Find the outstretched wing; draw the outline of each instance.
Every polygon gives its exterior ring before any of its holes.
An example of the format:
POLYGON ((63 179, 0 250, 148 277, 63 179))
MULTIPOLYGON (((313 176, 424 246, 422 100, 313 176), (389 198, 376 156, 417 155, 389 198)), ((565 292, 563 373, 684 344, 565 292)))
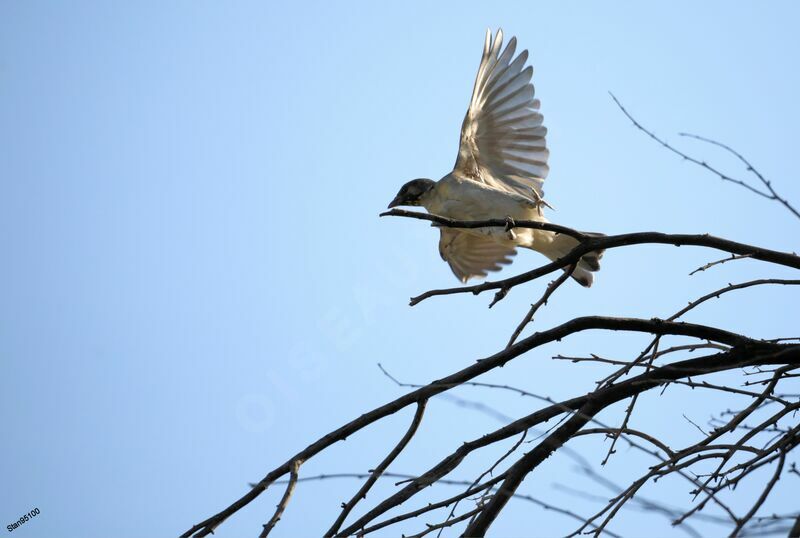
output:
POLYGON ((519 194, 538 202, 544 194, 541 187, 549 169, 547 164, 548 154, 545 138, 546 132, 539 109, 540 103, 534 96, 534 86, 530 83, 533 71, 531 66, 523 68, 528 56, 526 50, 514 58, 516 38, 512 37, 504 51, 500 53, 503 37, 501 29, 492 40, 491 32, 487 30, 485 45, 469 108, 462 125, 459 153, 454 170, 456 174, 485 183, 493 188, 519 194))
POLYGON ((455 229, 441 228, 439 247, 440 255, 449 265, 454 274, 462 283, 473 277, 486 277, 488 271, 496 271, 513 261, 512 257, 516 254, 516 250, 512 247, 505 246, 487 237, 472 234, 455 229))

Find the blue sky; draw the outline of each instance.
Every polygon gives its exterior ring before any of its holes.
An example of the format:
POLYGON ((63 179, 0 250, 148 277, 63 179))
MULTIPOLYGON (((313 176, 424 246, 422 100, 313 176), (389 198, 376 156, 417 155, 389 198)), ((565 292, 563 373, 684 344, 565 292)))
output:
MULTIPOLYGON (((790 2, 549 3, 538 2, 482 3, 52 2, 0 3, 0 363, 2 424, 0 522, 4 526, 36 506, 42 513, 13 536, 173 536, 230 503, 270 469, 329 430, 402 393, 377 370, 377 361, 402 380, 426 383, 499 349, 547 281, 528 284, 488 311, 489 296, 437 298, 409 309, 408 296, 456 282, 436 252, 437 234, 422 222, 376 217, 407 178, 444 176, 455 160, 460 122, 465 112, 487 27, 501 27, 530 51, 552 156, 545 189, 557 223, 611 234, 630 231, 707 232, 780 250, 796 250, 798 222, 787 212, 666 153, 632 127, 607 96, 612 90, 645 125, 682 147, 741 175, 743 167, 720 151, 676 136, 683 130, 719 139, 742 151, 790 199, 800 201, 796 170, 798 7, 790 2)), ((752 262, 732 264, 689 278, 686 273, 718 255, 697 249, 645 246, 609 252, 593 289, 566 286, 536 319, 536 327, 551 327, 578 315, 667 316, 693 298, 733 281, 791 273, 752 262)), ((604 369, 549 360, 554 353, 602 353, 628 358, 645 340, 592 332, 529 354, 489 377, 557 398, 586 392, 604 369)), ((795 336, 797 295, 790 290, 761 288, 706 305, 689 318, 764 337, 795 336)), ((432 402, 418 437, 391 470, 410 473, 426 469, 460 444, 500 425, 496 420, 441 399, 432 402)), ((404 411, 303 466, 303 474, 364 471, 376 465, 405 429, 411 414, 404 411)), ((681 413, 700 421, 732 402, 677 391, 663 398, 644 396, 632 424, 661 431, 679 446, 697 434, 681 413)), ((302 483, 275 535, 316 536, 326 529, 357 482, 302 483)), ((572 522, 522 503, 512 503, 495 528, 496 536, 550 536, 573 530, 572 522)), ((600 506, 551 489, 575 479, 570 459, 557 455, 521 491, 589 513, 600 506)), ((220 528, 218 537, 252 536, 267 519, 281 492, 276 487, 220 528)), ((537 403, 466 388, 457 394, 491 404, 513 418, 530 412, 537 403)), ((622 482, 644 471, 649 461, 622 449, 603 471, 622 482)), ((666 533, 670 523, 629 511, 615 529, 634 536, 644 526, 666 533)), ((689 500, 686 486, 666 483, 645 493, 679 503, 689 500)), ((452 476, 471 479, 494 454, 485 451, 452 476)), ((597 464, 605 453, 602 443, 582 440, 573 445, 597 464)), ((504 275, 542 263, 535 253, 522 253, 504 275)), ((793 509, 783 494, 770 509, 793 509)), ((386 481, 369 500, 392 489, 386 481)), ((618 421, 619 408, 602 417, 618 421)), ((402 530, 418 532, 424 521, 402 530)))

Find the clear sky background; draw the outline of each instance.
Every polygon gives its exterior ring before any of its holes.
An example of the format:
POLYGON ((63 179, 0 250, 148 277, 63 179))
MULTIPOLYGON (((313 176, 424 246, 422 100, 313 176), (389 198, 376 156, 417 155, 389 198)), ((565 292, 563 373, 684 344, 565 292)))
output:
MULTIPOLYGON (((14 537, 174 536, 233 501, 272 468, 323 434, 402 393, 375 366, 379 362, 401 380, 427 383, 500 349, 548 280, 518 288, 490 311, 490 295, 436 298, 410 309, 406 299, 426 289, 457 284, 436 251, 438 234, 420 221, 377 218, 404 180, 421 176, 439 178, 450 170, 487 27, 501 26, 531 52, 536 89, 549 131, 551 173, 545 187, 555 223, 608 233, 635 231, 707 232, 780 250, 796 250, 800 222, 783 209, 720 180, 664 151, 632 127, 607 96, 612 90, 642 122, 684 149, 743 175, 741 164, 713 148, 677 137, 681 130, 714 137, 742 151, 789 198, 800 203, 797 175, 798 15, 797 3, 667 2, 657 3, 489 2, 72 2, 5 1, 0 4, 0 415, 2 423, 0 513, 2 528, 36 506, 42 514, 13 533, 14 537)), ((580 315, 667 316, 695 297, 734 281, 793 274, 755 262, 732 263, 689 278, 688 271, 721 255, 686 247, 648 246, 609 251, 593 289, 565 286, 534 322, 544 329, 580 315)), ((551 354, 596 352, 628 359, 646 339, 591 332, 529 353, 486 378, 562 399, 589 391, 605 369, 550 360, 551 354)), ((763 337, 797 336, 797 291, 760 288, 708 304, 688 318, 763 337)), ((500 426, 501 420, 439 398, 432 402, 418 437, 390 470, 409 473, 425 470, 461 443, 500 426)), ((647 394, 630 424, 662 434, 677 448, 700 435, 682 414, 704 425, 711 412, 742 402, 674 388, 663 397, 647 394)), ((342 480, 301 484, 275 533, 279 536, 319 536, 359 484, 342 480)), ((301 473, 364 472, 379 462, 409 424, 409 409, 306 464, 301 473)), ((547 461, 519 491, 589 514, 602 505, 563 493, 552 484, 579 484, 573 461, 561 454, 547 461)), ((494 527, 495 536, 553 536, 574 530, 573 521, 515 500, 494 527)), ((277 486, 219 528, 219 537, 255 536, 282 492, 277 486)), ((625 536, 670 533, 669 519, 626 510, 613 529, 625 536)), ((484 402, 517 419, 540 403, 464 387, 457 395, 484 402)), ((623 446, 602 472, 621 483, 644 473, 650 461, 623 446)), ((691 499, 685 484, 667 482, 646 489, 644 495, 678 505, 691 499)), ((471 457, 451 478, 472 479, 505 446, 471 457)), ((785 479, 768 511, 796 510, 796 485, 785 479)), ((571 445, 598 465, 608 445, 583 439, 571 445)), ((522 253, 504 276, 542 263, 537 253, 522 253)), ((743 485, 739 510, 753 502, 756 488, 743 485)), ((601 487, 585 481, 585 491, 609 497, 601 487)), ((394 488, 388 480, 367 501, 394 488)), ((699 524, 708 537, 724 531, 699 524)), ((429 518, 401 529, 417 532, 429 518)), ((601 418, 618 421, 620 407, 601 418)))

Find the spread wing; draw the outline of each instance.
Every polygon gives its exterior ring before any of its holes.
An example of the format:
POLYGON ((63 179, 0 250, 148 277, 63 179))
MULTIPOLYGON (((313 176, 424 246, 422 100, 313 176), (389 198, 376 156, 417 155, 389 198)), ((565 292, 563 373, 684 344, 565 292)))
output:
POLYGON ((528 56, 526 50, 514 58, 516 38, 512 37, 504 51, 500 53, 503 37, 502 30, 498 30, 494 40, 487 29, 485 45, 470 104, 462 126, 459 153, 454 170, 455 173, 484 183, 496 189, 520 194, 538 202, 544 194, 541 187, 549 169, 547 164, 548 154, 545 137, 547 131, 543 124, 543 117, 539 111, 540 103, 534 96, 534 86, 530 83, 533 71, 531 66, 523 68, 528 56))
POLYGON ((512 247, 505 246, 487 237, 472 234, 455 229, 440 228, 441 233, 439 245, 439 250, 442 257, 449 265, 454 274, 462 283, 473 277, 486 277, 488 271, 496 271, 513 261, 512 257, 516 254, 516 250, 512 247))

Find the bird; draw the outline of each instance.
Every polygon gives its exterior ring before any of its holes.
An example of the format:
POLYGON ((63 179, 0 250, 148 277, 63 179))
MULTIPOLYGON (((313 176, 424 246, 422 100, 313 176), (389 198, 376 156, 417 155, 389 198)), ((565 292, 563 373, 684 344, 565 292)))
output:
MULTIPOLYGON (((459 150, 454 169, 438 181, 426 178, 413 179, 402 186, 388 207, 421 206, 429 213, 450 219, 474 221, 503 218, 511 225, 516 219, 549 222, 543 215, 543 207, 551 207, 544 201, 542 185, 549 171, 546 138, 547 132, 531 80, 534 68, 526 65, 529 51, 525 50, 515 56, 517 41, 513 36, 502 51, 503 31, 499 29, 493 38, 490 28, 486 33, 484 47, 469 106, 461 127, 459 150)), ((574 237, 545 230, 507 227, 459 229, 440 226, 439 253, 462 284, 473 278, 487 277, 489 271, 497 271, 512 262, 518 247, 535 250, 554 261, 569 253, 579 243, 574 237)), ((599 271, 603 250, 585 254, 573 270, 571 277, 586 288, 593 284, 593 272, 599 271)), ((586 233, 592 237, 603 234, 586 233)))

